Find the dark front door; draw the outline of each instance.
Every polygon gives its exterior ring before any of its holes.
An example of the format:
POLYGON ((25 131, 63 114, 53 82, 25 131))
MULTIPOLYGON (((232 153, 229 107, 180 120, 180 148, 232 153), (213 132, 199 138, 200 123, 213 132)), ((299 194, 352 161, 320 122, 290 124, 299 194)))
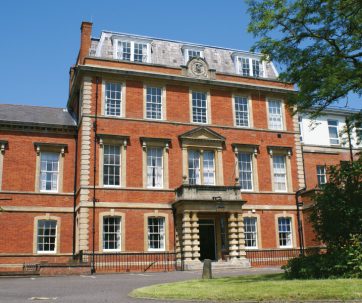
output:
POLYGON ((200 260, 209 259, 214 260, 216 259, 215 252, 215 228, 214 221, 212 220, 200 220, 199 223, 200 248, 200 260))

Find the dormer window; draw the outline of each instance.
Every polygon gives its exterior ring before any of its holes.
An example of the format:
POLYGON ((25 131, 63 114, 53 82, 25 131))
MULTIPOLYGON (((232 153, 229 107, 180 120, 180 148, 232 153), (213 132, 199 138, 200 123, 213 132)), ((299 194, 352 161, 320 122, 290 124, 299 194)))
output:
POLYGON ((114 39, 114 58, 121 60, 139 62, 150 62, 150 43, 143 41, 137 41, 122 39, 114 39))
POLYGON ((195 58, 204 58, 204 54, 203 49, 199 48, 185 47, 183 47, 183 51, 185 60, 185 65, 190 59, 195 58))
POLYGON ((234 55, 235 66, 236 68, 236 73, 237 73, 243 76, 256 77, 265 77, 264 70, 264 62, 259 59, 260 58, 254 57, 255 58, 242 55, 234 55))

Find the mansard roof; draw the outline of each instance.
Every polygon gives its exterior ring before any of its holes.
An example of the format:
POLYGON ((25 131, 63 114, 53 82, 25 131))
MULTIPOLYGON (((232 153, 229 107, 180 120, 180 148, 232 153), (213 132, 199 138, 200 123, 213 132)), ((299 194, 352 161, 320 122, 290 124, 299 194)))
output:
POLYGON ((71 126, 76 127, 76 122, 71 115, 66 109, 60 108, 47 107, 37 106, 19 105, 7 104, 0 104, 0 122, 11 123, 30 124, 47 125, 64 126, 66 127, 71 126))

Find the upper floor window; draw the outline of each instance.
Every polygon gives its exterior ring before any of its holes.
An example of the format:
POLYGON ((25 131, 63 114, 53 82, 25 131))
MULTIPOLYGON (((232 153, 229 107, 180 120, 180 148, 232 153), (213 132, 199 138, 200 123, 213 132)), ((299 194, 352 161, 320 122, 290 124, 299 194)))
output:
POLYGON ((121 217, 111 216, 104 216, 103 219, 103 251, 120 251, 121 249, 121 217))
POLYGON ((104 186, 120 186, 120 181, 121 177, 120 173, 121 165, 121 149, 120 145, 113 145, 105 144, 103 147, 103 182, 104 186))
POLYGON ((242 190, 253 190, 253 170, 252 159, 252 155, 251 153, 239 152, 238 155, 239 181, 242 190))
POLYGON ((317 177, 318 185, 320 186, 326 184, 326 166, 324 165, 317 165, 317 177))
POLYGON ((204 57, 203 50, 199 49, 188 48, 184 48, 184 51, 185 65, 190 59, 195 58, 202 58, 204 57))
POLYGON ((282 130, 283 128, 282 106, 281 100, 277 100, 271 99, 268 102, 268 112, 269 128, 271 129, 278 130, 282 130))
POLYGON ((162 92, 162 88, 158 87, 147 87, 146 90, 146 118, 150 119, 154 119, 161 120, 163 115, 162 114, 163 107, 162 92))
POLYGON ((244 220, 244 225, 245 243, 245 247, 248 248, 257 248, 257 218, 255 217, 245 217, 244 220))
POLYGON ((193 91, 192 94, 192 122, 201 123, 207 123, 208 110, 207 93, 203 92, 197 92, 193 91))
POLYGON ((249 108, 248 101, 247 97, 235 96, 234 99, 235 119, 235 124, 238 126, 248 127, 249 125, 249 108))
POLYGON ((356 137, 356 143, 357 145, 361 144, 362 140, 362 123, 356 123, 355 127, 356 137))
POLYGON ((333 145, 337 145, 340 143, 338 133, 338 121, 336 120, 328 120, 328 124, 329 136, 330 144, 333 145))
POLYGON ((148 217, 148 250, 151 251, 161 251, 165 250, 165 218, 163 217, 148 217))
POLYGON ((130 41, 126 40, 124 41, 120 40, 116 40, 115 44, 116 48, 114 53, 116 54, 116 59, 138 62, 150 62, 150 44, 145 42, 139 41, 130 41))
POLYGON ((289 248, 287 247, 292 247, 292 221, 290 217, 279 217, 278 220, 278 228, 279 242, 279 246, 282 247, 289 248))
POLYGON ((163 148, 159 147, 149 147, 151 148, 147 148, 147 187, 150 188, 162 188, 163 186, 163 148))
POLYGON ((40 162, 41 160, 40 171, 40 191, 48 191, 57 192, 58 190, 59 165, 59 153, 49 152, 41 152, 41 156, 40 162))
POLYGON ((284 155, 275 155, 272 157, 273 163, 273 171, 274 187, 275 191, 282 192, 286 192, 287 190, 287 177, 286 160, 284 155))
POLYGON ((205 151, 201 152, 196 150, 189 150, 188 155, 189 182, 189 184, 194 185, 201 185, 199 184, 208 185, 215 185, 215 159, 213 151, 205 151))
POLYGON ((56 251, 57 235, 57 221, 55 220, 38 220, 37 223, 37 252, 40 253, 55 253, 56 251))
POLYGON ((105 115, 110 116, 121 116, 121 112, 122 92, 122 85, 119 83, 106 82, 105 85, 105 115))
POLYGON ((263 62, 259 59, 246 57, 238 56, 236 58, 236 65, 237 73, 242 75, 243 76, 264 77, 264 73, 263 62))

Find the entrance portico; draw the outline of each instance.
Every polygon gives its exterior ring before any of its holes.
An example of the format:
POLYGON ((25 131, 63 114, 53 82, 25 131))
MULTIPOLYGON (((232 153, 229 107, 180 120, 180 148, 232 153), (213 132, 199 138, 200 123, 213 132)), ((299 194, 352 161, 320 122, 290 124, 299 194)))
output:
POLYGON ((176 216, 176 247, 177 259, 183 262, 186 269, 190 269, 201 266, 201 262, 205 259, 210 259, 226 266, 231 265, 243 267, 251 266, 246 258, 244 238, 244 230, 242 214, 242 206, 246 202, 240 199, 240 188, 237 186, 214 186, 192 185, 182 185, 177 191, 176 201, 173 205, 176 216))

